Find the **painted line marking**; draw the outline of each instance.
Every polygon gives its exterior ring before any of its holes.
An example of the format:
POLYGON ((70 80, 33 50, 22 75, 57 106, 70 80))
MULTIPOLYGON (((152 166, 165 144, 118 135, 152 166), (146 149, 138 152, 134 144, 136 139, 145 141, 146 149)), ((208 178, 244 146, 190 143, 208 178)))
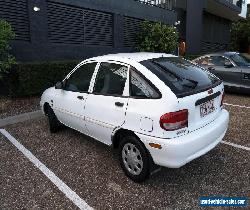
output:
POLYGON ((18 150, 23 153, 23 155, 27 158, 44 174, 60 191, 65 194, 65 196, 69 199, 78 207, 82 210, 93 210, 93 208, 91 207, 82 199, 72 190, 61 180, 49 169, 40 161, 27 149, 21 144, 12 136, 4 129, 0 129, 0 133, 2 133, 18 150))
POLYGON ((240 145, 229 142, 223 141, 221 141, 221 143, 232 146, 236 148, 242 149, 245 150, 250 151, 250 148, 248 147, 247 147, 240 145))
POLYGON ((223 103, 224 105, 229 106, 237 107, 242 108, 250 109, 250 107, 246 106, 237 105, 233 104, 223 103))

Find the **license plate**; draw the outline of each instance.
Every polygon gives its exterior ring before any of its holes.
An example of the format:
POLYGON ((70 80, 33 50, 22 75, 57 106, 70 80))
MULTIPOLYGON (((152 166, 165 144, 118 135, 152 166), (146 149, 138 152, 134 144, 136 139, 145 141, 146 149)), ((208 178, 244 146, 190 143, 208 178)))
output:
POLYGON ((215 110, 214 101, 215 100, 210 100, 200 105, 200 115, 201 117, 205 117, 207 115, 211 113, 215 110))

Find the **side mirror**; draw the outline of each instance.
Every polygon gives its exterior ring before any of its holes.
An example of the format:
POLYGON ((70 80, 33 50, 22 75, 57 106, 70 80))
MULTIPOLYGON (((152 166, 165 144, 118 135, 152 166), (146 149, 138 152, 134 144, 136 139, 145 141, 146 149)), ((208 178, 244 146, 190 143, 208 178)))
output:
POLYGON ((63 82, 61 81, 57 82, 55 85, 55 89, 63 89, 63 82))
POLYGON ((207 70, 213 71, 216 69, 212 66, 211 66, 207 68, 209 69, 207 70))
POLYGON ((231 68, 235 66, 230 62, 225 62, 224 67, 227 68, 231 68))

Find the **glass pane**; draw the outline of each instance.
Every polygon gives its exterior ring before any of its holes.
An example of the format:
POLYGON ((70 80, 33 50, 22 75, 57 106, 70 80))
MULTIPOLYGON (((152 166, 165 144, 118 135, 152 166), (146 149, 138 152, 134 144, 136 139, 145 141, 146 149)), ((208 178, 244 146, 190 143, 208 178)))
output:
POLYGON ((221 66, 221 67, 225 65, 225 63, 226 59, 224 57, 220 56, 211 56, 211 60, 212 58, 211 63, 212 61, 213 65, 217 66, 221 66))
POLYGON ((206 65, 211 66, 215 65, 210 61, 212 61, 210 57, 204 57, 200 59, 199 59, 197 63, 201 65, 205 65, 206 67, 206 65))
POLYGON ((155 89, 147 82, 146 81, 143 77, 139 76, 136 72, 132 70, 131 73, 131 83, 130 88, 131 88, 130 92, 131 96, 145 98, 158 98, 159 96, 159 95, 155 89))
POLYGON ((90 84, 91 79, 95 69, 97 63, 91 63, 83 65, 76 70, 70 77, 67 81, 66 85, 65 90, 76 92, 87 92, 90 84))
POLYGON ((109 63, 101 63, 97 76, 95 85, 94 90, 93 92, 96 93, 112 95, 122 95, 127 77, 127 67, 119 64, 109 63))
POLYGON ((250 60, 245 57, 245 56, 241 54, 236 53, 230 56, 230 58, 239 66, 249 66, 250 64, 250 60))
POLYGON ((182 59, 178 57, 163 57, 154 59, 150 60, 146 60, 141 62, 139 62, 147 68, 166 84, 178 97, 181 97, 192 94, 195 92, 200 92, 212 87, 213 85, 217 85, 220 81, 219 79, 209 72, 197 66, 186 60, 182 59))

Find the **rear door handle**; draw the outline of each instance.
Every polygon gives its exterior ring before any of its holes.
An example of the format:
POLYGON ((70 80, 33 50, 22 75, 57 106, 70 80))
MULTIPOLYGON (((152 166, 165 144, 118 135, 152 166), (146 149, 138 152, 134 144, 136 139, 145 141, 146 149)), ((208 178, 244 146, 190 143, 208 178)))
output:
POLYGON ((115 105, 119 107, 123 107, 124 105, 124 103, 119 102, 115 102, 115 105))
POLYGON ((78 96, 76 97, 80 100, 84 100, 84 97, 82 96, 78 96))

